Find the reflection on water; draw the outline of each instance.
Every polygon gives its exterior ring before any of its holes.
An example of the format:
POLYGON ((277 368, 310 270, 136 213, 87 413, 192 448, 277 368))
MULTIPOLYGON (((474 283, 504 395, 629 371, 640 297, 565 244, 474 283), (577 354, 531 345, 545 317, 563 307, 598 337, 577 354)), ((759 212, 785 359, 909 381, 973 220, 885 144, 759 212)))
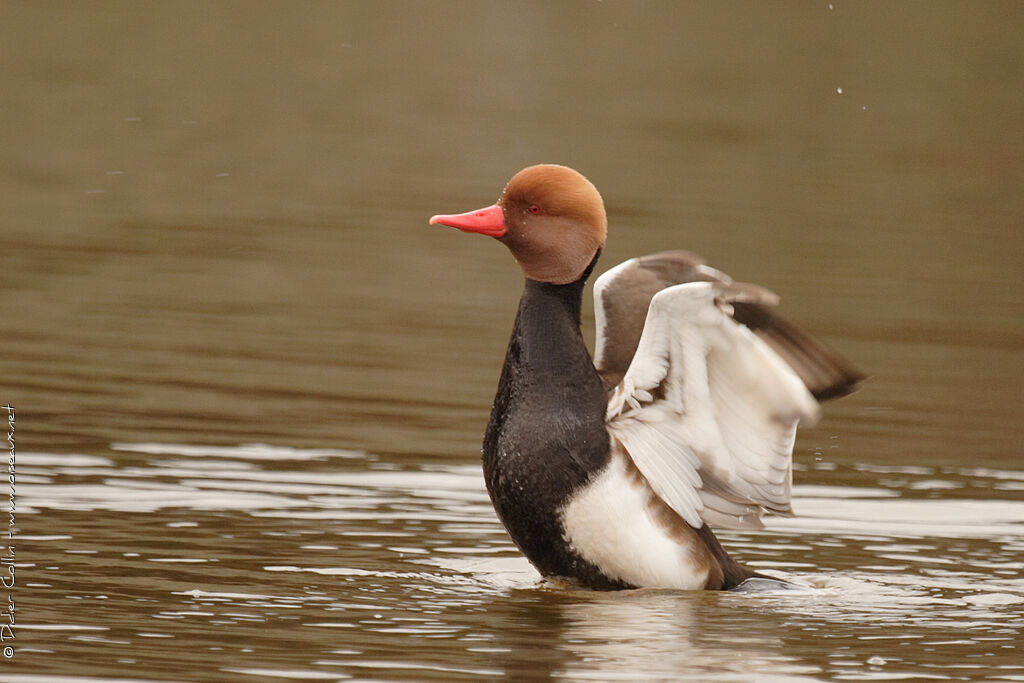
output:
POLYGON ((26 560, 18 569, 39 601, 21 626, 21 654, 37 663, 35 674, 9 680, 40 681, 80 672, 80 661, 89 661, 96 672, 175 678, 184 660, 201 680, 253 676, 305 678, 523 678, 749 680, 752 675, 851 680, 907 678, 1024 677, 1017 644, 1024 635, 1024 579, 1018 559, 1024 554, 1024 494, 997 490, 998 484, 1024 480, 1024 472, 927 468, 878 472, 873 487, 796 486, 797 519, 772 519, 767 531, 722 534, 741 561, 788 578, 803 588, 734 594, 648 590, 596 594, 544 583, 514 548, 492 513, 477 465, 445 465, 427 460, 397 464, 363 452, 250 445, 230 447, 121 442, 104 455, 20 455, 25 527, 48 527, 60 533, 21 536, 26 560), (991 495, 952 507, 935 500, 903 498, 895 474, 950 486, 989 486, 991 495))

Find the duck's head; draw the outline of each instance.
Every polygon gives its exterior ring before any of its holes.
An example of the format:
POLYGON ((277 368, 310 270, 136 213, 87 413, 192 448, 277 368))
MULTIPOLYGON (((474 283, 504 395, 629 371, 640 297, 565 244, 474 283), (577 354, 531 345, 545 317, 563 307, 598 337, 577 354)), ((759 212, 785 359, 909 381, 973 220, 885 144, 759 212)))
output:
POLYGON ((568 284, 581 278, 604 244, 607 230, 607 221, 603 200, 594 185, 581 174, 565 166, 542 164, 523 169, 508 182, 498 202, 491 206, 461 214, 432 216, 429 224, 441 224, 494 237, 508 246, 527 278, 554 284, 568 284))

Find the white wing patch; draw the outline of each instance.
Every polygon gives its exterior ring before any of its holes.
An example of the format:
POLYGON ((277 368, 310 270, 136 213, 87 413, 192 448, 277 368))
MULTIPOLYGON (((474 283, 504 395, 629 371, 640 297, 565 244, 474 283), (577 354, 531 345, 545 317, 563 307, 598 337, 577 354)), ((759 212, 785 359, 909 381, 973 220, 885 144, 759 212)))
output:
POLYGON ((735 528, 761 528, 760 515, 767 511, 790 515, 792 449, 798 421, 816 421, 820 408, 796 374, 769 346, 728 314, 727 283, 692 282, 665 288, 652 298, 640 343, 625 376, 611 394, 607 411, 607 428, 628 453, 657 495, 696 529, 704 523, 735 528))

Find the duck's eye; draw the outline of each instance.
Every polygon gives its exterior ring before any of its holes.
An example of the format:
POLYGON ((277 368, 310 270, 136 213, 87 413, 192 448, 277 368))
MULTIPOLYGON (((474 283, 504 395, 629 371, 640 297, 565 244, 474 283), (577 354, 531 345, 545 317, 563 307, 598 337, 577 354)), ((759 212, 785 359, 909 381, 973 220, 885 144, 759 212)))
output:
POLYGON ((535 204, 531 204, 530 206, 529 204, 528 210, 531 214, 535 214, 535 215, 540 213, 540 209, 539 205, 535 204))

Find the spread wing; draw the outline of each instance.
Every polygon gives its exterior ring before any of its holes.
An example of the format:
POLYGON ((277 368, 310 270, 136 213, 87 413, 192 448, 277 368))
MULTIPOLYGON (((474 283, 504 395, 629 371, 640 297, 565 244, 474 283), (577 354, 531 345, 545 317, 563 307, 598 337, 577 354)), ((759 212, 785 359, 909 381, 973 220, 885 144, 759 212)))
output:
MULTIPOLYGON (((733 283, 729 276, 705 264, 702 258, 690 252, 678 250, 663 252, 629 260, 604 273, 594 284, 596 327, 595 365, 609 388, 614 387, 622 378, 629 366, 640 339, 650 302, 656 293, 669 286, 696 281, 715 282, 727 285, 733 283)), ((764 295, 755 301, 734 302, 732 317, 752 330, 789 364, 819 401, 853 392, 864 376, 840 355, 784 319, 772 310, 778 298, 763 289, 764 295)))
POLYGON ((791 514, 791 461, 797 423, 816 420, 820 411, 812 391, 824 397, 848 393, 862 377, 833 353, 770 311, 778 297, 755 285, 737 284, 688 252, 667 252, 624 262, 601 277, 595 285, 597 332, 595 363, 611 390, 606 421, 615 447, 627 453, 659 497, 696 528, 704 523, 733 528, 760 528, 762 513, 791 514))
POLYGON ((790 367, 749 329, 735 322, 727 312, 731 293, 718 283, 690 283, 666 288, 653 297, 639 344, 629 370, 613 391, 607 408, 607 427, 615 442, 628 454, 658 496, 696 528, 706 521, 713 525, 740 528, 759 528, 761 513, 791 514, 791 454, 798 421, 818 418, 818 404, 790 367))

